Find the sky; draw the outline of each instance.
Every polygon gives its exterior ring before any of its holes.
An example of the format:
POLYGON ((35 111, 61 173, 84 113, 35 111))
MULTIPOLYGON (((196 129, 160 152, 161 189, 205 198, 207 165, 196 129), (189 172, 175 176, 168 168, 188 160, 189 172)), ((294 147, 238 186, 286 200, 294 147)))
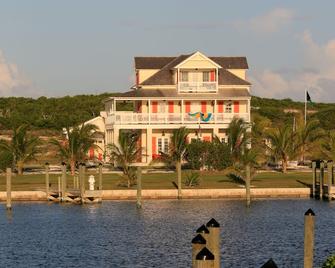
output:
POLYGON ((223 1, 171 0, 167 1, 149 0, 136 1, 72 0, 32 0, 28 1, 14 0, 0 0, 0 96, 11 96, 46 97, 82 94, 94 94, 106 92, 125 92, 134 84, 134 56, 173 56, 199 51, 208 56, 246 56, 249 64, 247 78, 252 84, 252 95, 274 98, 288 98, 304 101, 304 91, 307 89, 313 101, 335 102, 335 15, 335 1, 283 0, 223 1))

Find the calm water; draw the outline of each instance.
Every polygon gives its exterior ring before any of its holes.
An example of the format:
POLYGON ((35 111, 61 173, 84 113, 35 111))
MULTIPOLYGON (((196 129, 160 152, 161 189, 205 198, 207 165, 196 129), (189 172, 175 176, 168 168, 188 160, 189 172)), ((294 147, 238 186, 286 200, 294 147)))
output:
POLYGON ((259 267, 267 260, 272 257, 280 267, 302 267, 303 253, 303 214, 310 207, 316 212, 316 242, 315 265, 319 266, 324 258, 335 250, 335 202, 329 203, 306 199, 304 200, 285 200, 253 201, 251 209, 246 209, 243 201, 206 200, 189 200, 179 201, 175 200, 145 201, 143 209, 139 211, 135 207, 135 203, 130 201, 108 202, 98 205, 77 206, 40 203, 15 203, 11 215, 7 214, 2 203, 0 210, 0 267, 168 267, 191 267, 191 243, 195 229, 213 217, 217 219, 222 227, 222 267, 259 267))

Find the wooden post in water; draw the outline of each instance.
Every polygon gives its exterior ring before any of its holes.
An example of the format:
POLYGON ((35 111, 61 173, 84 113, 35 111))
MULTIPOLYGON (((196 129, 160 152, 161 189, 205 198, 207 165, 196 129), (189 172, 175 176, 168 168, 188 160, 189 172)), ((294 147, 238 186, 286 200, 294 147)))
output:
POLYGON ((316 196, 316 163, 314 160, 312 163, 312 174, 313 178, 312 187, 312 197, 315 198, 316 196))
POLYGON ((58 199, 61 200, 61 179, 59 175, 58 178, 58 199))
POLYGON ((220 225, 213 217, 206 225, 209 231, 209 234, 207 239, 207 243, 206 245, 211 252, 214 256, 215 257, 214 264, 214 268, 220 268, 221 263, 220 262, 220 225))
POLYGON ((332 161, 328 161, 327 164, 327 176, 328 192, 328 199, 330 202, 332 198, 331 194, 332 184, 332 179, 333 167, 333 163, 332 161))
POLYGON ((62 177, 61 183, 62 187, 61 188, 62 193, 61 193, 62 195, 62 199, 60 200, 65 201, 66 197, 66 183, 67 185, 66 180, 66 163, 63 162, 62 165, 62 175, 61 179, 62 177))
POLYGON ((102 190, 103 189, 102 182, 102 163, 99 163, 99 188, 97 189, 102 190))
POLYGON ((48 201, 49 199, 49 163, 45 163, 45 175, 46 191, 46 197, 48 201))
POLYGON ((195 267, 196 265, 196 257, 199 252, 204 248, 206 244, 206 240, 205 239, 201 234, 197 234, 192 240, 191 242, 192 244, 192 267, 195 267))
POLYGON ((12 172, 11 168, 7 168, 6 171, 6 190, 7 194, 6 199, 6 208, 7 210, 11 210, 11 182, 12 172))
POLYGON ((315 218, 315 214, 312 209, 308 209, 305 213, 304 220, 304 268, 312 268, 313 266, 313 261, 314 241, 314 232, 315 218))
POLYGON ((250 164, 246 165, 246 179, 245 183, 246 191, 246 203, 247 207, 250 207, 251 199, 251 195, 250 190, 251 192, 250 188, 251 178, 250 164))
POLYGON ((278 268, 278 267, 275 262, 271 259, 270 259, 264 264, 263 264, 261 268, 278 268))
POLYGON ((206 246, 196 255, 195 266, 192 268, 212 268, 216 267, 215 264, 215 257, 206 246))
POLYGON ((323 192, 324 176, 324 163, 322 160, 320 163, 320 188, 319 195, 321 201, 323 198, 323 192))
POLYGON ((209 232, 208 228, 204 225, 203 225, 199 227, 196 231, 197 234, 201 234, 203 238, 207 241, 208 240, 209 232))
POLYGON ((137 169, 137 200, 136 204, 137 208, 142 208, 142 170, 140 166, 138 166, 137 169))

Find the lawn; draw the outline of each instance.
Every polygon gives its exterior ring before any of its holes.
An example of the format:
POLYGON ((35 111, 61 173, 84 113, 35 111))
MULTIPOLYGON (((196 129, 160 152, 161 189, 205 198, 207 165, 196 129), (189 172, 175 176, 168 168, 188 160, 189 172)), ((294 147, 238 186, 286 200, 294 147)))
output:
MULTIPOLYGON (((312 176, 311 172, 288 172, 286 175, 279 172, 263 172, 256 175, 251 182, 252 187, 259 188, 282 188, 286 187, 290 188, 299 187, 305 187, 307 185, 312 183, 312 176)), ((200 172, 200 185, 194 188, 240 188, 241 186, 238 182, 234 182, 222 173, 218 172, 200 172)), ((150 173, 142 175, 142 185, 143 189, 175 189, 173 182, 176 182, 176 173, 150 173)), ((26 175, 16 175, 12 177, 12 191, 25 190, 45 190, 45 176, 42 174, 28 174, 26 175)), ((103 189, 127 189, 118 185, 122 181, 122 177, 118 174, 103 174, 103 189)), ((57 189, 58 185, 57 181, 60 174, 50 174, 51 189, 57 189)), ((5 175, 0 175, 0 191, 5 191, 5 175)), ((88 188, 87 179, 90 174, 95 175, 96 181, 96 187, 98 184, 98 177, 96 172, 91 171, 87 173, 86 184, 86 188, 88 188)), ((73 187, 73 177, 68 174, 68 187, 73 187)), ((183 180, 185 179, 187 171, 183 172, 183 180)), ((135 190, 136 186, 133 187, 135 190)))

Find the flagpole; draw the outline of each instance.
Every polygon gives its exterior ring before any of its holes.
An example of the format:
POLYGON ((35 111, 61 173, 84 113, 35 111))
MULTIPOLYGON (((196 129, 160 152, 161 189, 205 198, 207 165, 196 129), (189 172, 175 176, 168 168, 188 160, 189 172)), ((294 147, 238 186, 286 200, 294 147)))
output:
POLYGON ((305 88, 305 110, 304 121, 306 127, 307 113, 307 92, 305 88))

